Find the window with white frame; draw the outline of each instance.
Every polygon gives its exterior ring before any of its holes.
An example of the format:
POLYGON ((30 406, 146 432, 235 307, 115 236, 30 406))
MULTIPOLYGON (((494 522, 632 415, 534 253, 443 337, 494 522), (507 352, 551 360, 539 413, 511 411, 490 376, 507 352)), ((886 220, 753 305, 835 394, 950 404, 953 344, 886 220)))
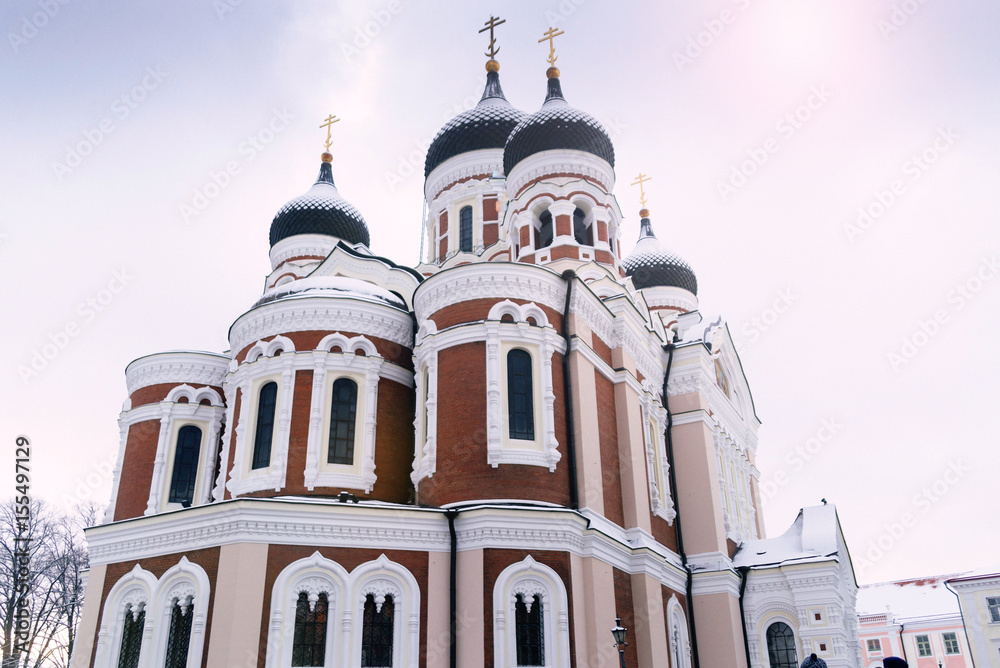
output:
POLYGON ((168 498, 168 503, 178 503, 185 507, 190 506, 193 502, 202 442, 202 430, 194 425, 189 424, 181 427, 178 432, 175 449, 173 455, 173 469, 168 498))
POLYGON ((644 436, 650 492, 651 508, 653 514, 662 518, 671 524, 676 515, 669 483, 669 463, 666 454, 664 427, 666 420, 666 411, 660 403, 655 400, 655 387, 650 383, 644 383, 641 408, 645 426, 644 436))
POLYGON ((986 601, 991 623, 1000 623, 1000 597, 987 597, 986 601))
POLYGON ((678 668, 691 668, 691 649, 690 638, 683 609, 675 595, 673 595, 667 605, 667 609, 669 632, 668 643, 671 660, 671 666, 678 668))
POLYGON ((868 653, 875 654, 880 654, 882 651, 881 646, 880 639, 867 639, 867 649, 868 653))
POLYGON ((210 584, 204 568, 183 558, 158 579, 138 564, 112 587, 105 602, 94 662, 95 668, 136 668, 140 666, 162 666, 166 668, 197 668, 202 662, 210 584))
POLYGON ((561 337, 549 324, 544 312, 534 303, 519 305, 507 300, 492 306, 486 322, 487 402, 487 461, 493 467, 506 463, 546 466, 553 472, 561 456, 555 436, 554 413, 555 397, 552 384, 552 355, 565 347, 561 337))
POLYGON ((918 657, 929 657, 933 654, 929 637, 928 635, 916 635, 915 639, 918 657))
POLYGON ((942 637, 945 653, 947 655, 955 655, 960 654, 960 647, 956 633, 952 632, 942 633, 942 637))
POLYGON ((263 384, 258 393, 254 434, 254 443, 251 470, 265 469, 270 466, 271 458, 271 451, 274 432, 275 415, 278 391, 278 383, 271 380, 263 384))
POLYGON ((771 668, 798 668, 795 639, 794 633, 789 625, 779 621, 773 623, 767 628, 766 637, 769 661, 771 668))
POLYGON ((472 252, 473 248, 473 210, 471 206, 463 206, 459 213, 459 250, 463 252, 472 252))
POLYGON ((436 470, 437 392, 437 350, 431 339, 426 344, 422 343, 426 337, 436 333, 436 326, 432 320, 426 320, 420 327, 417 337, 418 344, 414 352, 415 358, 415 365, 421 372, 416 375, 418 404, 415 411, 414 430, 418 437, 415 445, 411 476, 411 480, 416 487, 422 478, 433 476, 436 470))
POLYGON ((568 605, 565 585, 557 573, 547 566, 536 561, 530 555, 522 561, 510 565, 502 571, 494 586, 493 609, 494 631, 494 666, 543 666, 547 668, 569 668, 568 605))
POLYGON ((349 574, 343 567, 317 553, 292 563, 280 573, 273 587, 265 667, 270 668, 353 665, 368 668, 409 668, 416 665, 419 657, 420 593, 416 580, 407 569, 382 555, 377 559, 360 565, 349 574))

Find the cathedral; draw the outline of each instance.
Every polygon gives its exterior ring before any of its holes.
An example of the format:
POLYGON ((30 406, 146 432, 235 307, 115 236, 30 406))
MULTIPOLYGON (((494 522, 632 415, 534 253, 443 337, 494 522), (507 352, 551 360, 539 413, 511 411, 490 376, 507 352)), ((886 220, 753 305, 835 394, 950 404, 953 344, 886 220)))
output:
POLYGON ((563 94, 551 28, 545 35, 549 66, 537 110, 522 111, 505 98, 496 59, 490 56, 482 99, 443 126, 426 152, 421 262, 413 268, 377 254, 364 216, 335 185, 328 118, 327 141, 314 184, 275 213, 270 226, 270 273, 255 304, 235 304, 227 352, 170 351, 140 357, 126 368, 127 395, 119 419, 121 439, 110 505, 104 523, 87 531, 91 564, 73 664, 77 668, 288 668, 292 667, 463 668, 549 667, 794 668, 813 652, 833 667, 860 667, 855 578, 834 505, 806 507, 783 536, 764 538, 756 459, 759 421, 726 321, 700 313, 697 276, 688 263, 664 247, 643 195, 639 238, 622 240, 623 213, 615 197, 615 147, 602 125, 563 94))

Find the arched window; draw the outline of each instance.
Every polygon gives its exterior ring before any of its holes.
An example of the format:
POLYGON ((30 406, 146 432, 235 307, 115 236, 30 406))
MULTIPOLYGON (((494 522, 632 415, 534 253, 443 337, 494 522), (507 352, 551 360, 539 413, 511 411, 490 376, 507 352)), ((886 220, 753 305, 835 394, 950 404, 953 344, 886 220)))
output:
POLYGON ((507 355, 508 413, 509 435, 510 439, 534 440, 533 398, 532 383, 532 361, 529 353, 521 349, 513 349, 507 355))
POLYGON ((766 636, 770 668, 798 668, 795 645, 794 634, 791 628, 783 622, 775 622, 767 628, 766 636))
POLYGON ((540 226, 537 233, 537 237, 538 241, 537 248, 544 248, 550 246, 553 240, 553 221, 551 212, 547 210, 539 216, 540 226))
POLYGON ((460 250, 464 252, 470 252, 473 250, 472 241, 472 206, 465 206, 460 211, 460 227, 459 232, 460 246, 460 250))
POLYGON ((583 245, 592 246, 593 242, 592 227, 585 224, 584 220, 586 216, 585 212, 581 208, 576 208, 573 215, 574 237, 578 244, 583 245))
POLYGON ((122 634, 122 639, 117 667, 122 668, 138 668, 139 662, 145 618, 145 608, 140 606, 126 608, 122 634))
POLYGON ((265 384, 260 390, 257 413, 252 469, 268 468, 270 461, 277 393, 277 383, 272 381, 265 384))
POLYGON ((373 594, 368 594, 365 599, 362 634, 361 663, 362 668, 391 668, 393 664, 393 655, 394 631, 393 627, 394 613, 394 603, 392 594, 386 595, 381 605, 377 603, 373 594))
POLYGON ((176 449, 174 455, 174 463, 168 502, 189 505, 193 502, 202 434, 200 429, 192 425, 186 425, 179 430, 176 449))
POLYGON ((311 606, 308 594, 304 591, 299 593, 296 606, 291 665, 297 667, 325 666, 328 607, 328 598, 326 593, 320 593, 317 600, 311 606))
POLYGON ((541 597, 536 594, 527 602, 523 594, 517 594, 515 601, 515 625, 517 666, 544 666, 544 634, 543 605, 541 597))
POLYGON ((164 668, 186 668, 188 663, 188 655, 192 624, 194 612, 189 598, 177 599, 171 607, 170 621, 167 644, 166 657, 164 668))
POLYGON ((352 465, 354 461, 354 444, 358 386, 356 382, 348 378, 340 378, 335 381, 332 388, 332 408, 330 420, 328 463, 352 465))

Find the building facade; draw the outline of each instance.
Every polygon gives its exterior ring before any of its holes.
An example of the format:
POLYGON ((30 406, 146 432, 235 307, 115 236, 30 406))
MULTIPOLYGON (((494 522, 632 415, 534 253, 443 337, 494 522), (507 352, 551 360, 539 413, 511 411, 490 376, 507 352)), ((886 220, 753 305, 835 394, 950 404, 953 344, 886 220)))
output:
POLYGON ((795 667, 811 651, 819 651, 831 666, 859 666, 859 652, 835 627, 850 629, 856 586, 833 506, 804 510, 807 527, 818 521, 824 536, 785 553, 781 564, 738 560, 739 552, 763 538, 756 458, 759 420, 726 321, 701 315, 696 277, 689 264, 663 249, 643 208, 640 241, 623 255, 612 141, 596 119, 568 104, 556 67, 549 68, 542 107, 526 114, 504 98, 496 60, 489 60, 483 100, 442 127, 427 153, 425 178, 424 255, 412 269, 373 253, 367 222, 334 185, 331 154, 324 152, 316 183, 280 209, 270 225, 270 271, 262 296, 231 324, 229 352, 162 352, 137 359, 126 368, 127 397, 120 417, 121 445, 107 522, 88 531, 92 567, 73 665, 79 668, 359 666, 396 667, 606 666, 619 661, 609 631, 618 616, 628 629, 627 666, 795 667), (771 569, 784 599, 772 607, 771 569), (808 616, 819 613, 827 626, 821 630, 808 616))
POLYGON ((948 579, 945 584, 958 598, 972 656, 978 666, 1000 666, 1000 565, 995 565, 948 579))

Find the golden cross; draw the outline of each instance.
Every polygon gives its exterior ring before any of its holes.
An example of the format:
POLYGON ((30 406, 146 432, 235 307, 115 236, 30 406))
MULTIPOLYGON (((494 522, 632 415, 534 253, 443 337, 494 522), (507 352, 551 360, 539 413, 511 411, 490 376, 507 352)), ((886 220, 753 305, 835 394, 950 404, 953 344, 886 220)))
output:
POLYGON ((331 114, 326 118, 324 123, 318 127, 322 128, 326 127, 328 132, 325 144, 326 149, 328 152, 332 142, 331 139, 331 134, 332 124, 340 121, 340 119, 335 116, 331 114))
POLYGON ((506 22, 506 20, 497 20, 500 18, 491 16, 490 19, 485 23, 485 27, 477 32, 482 33, 489 29, 490 33, 490 39, 489 50, 484 54, 493 59, 499 53, 499 47, 495 47, 495 42, 494 31, 495 27, 500 25, 506 22))
POLYGON ((644 191, 644 183, 652 179, 645 175, 640 172, 636 180, 631 183, 632 186, 638 185, 640 188, 640 202, 645 209, 647 200, 644 191))
POLYGON ((548 40, 550 45, 550 52, 547 61, 552 67, 559 56, 555 56, 554 41, 554 37, 564 34, 564 31, 551 27, 542 35, 544 35, 542 39, 538 40, 538 44, 548 40))

